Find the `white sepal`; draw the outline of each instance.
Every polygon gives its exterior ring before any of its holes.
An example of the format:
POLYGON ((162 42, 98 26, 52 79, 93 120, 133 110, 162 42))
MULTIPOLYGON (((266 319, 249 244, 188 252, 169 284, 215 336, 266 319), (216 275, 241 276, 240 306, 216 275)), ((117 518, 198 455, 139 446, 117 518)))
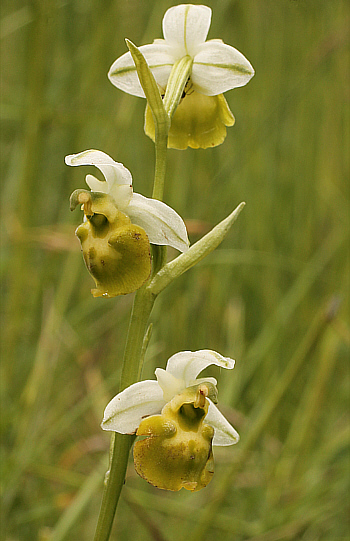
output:
POLYGON ((108 155, 102 151, 94 150, 87 150, 80 153, 66 156, 65 159, 66 164, 71 166, 90 165, 96 166, 102 173, 106 179, 107 185, 102 181, 100 181, 91 175, 86 175, 86 182, 92 191, 99 191, 103 193, 107 193, 113 197, 119 210, 124 210, 131 198, 132 194, 132 176, 129 170, 123 164, 116 162, 108 155))
POLYGON ((249 61, 236 49, 226 44, 219 40, 209 40, 201 45, 199 50, 195 56, 192 68, 192 80, 194 88, 197 92, 210 96, 219 95, 231 89, 245 85, 254 76, 254 70, 249 61))
POLYGON ((205 419, 205 422, 214 428, 214 432, 213 445, 222 446, 226 446, 238 443, 239 439, 239 435, 236 431, 227 420, 221 413, 217 407, 208 399, 210 404, 209 406, 208 413, 205 419))
POLYGON ((105 410, 101 427, 105 430, 115 431, 124 434, 134 434, 142 420, 146 417, 159 413, 165 404, 162 390, 157 381, 153 380, 145 380, 132 385, 117 395, 110 401, 105 410))
POLYGON ((170 373, 177 378, 185 381, 187 386, 191 382, 196 379, 197 375, 207 367, 213 364, 223 368, 234 369, 235 361, 229 358, 224 357, 215 351, 209 350, 200 350, 195 352, 188 351, 180 352, 170 357, 167 363, 166 371, 170 373))
POLYGON ((132 185, 132 177, 130 172, 123 164, 116 162, 108 155, 102 151, 94 150, 87 150, 77 154, 65 156, 65 163, 70 166, 93 165, 97 167, 103 174, 110 187, 115 183, 120 184, 132 185))
POLYGON ((189 246, 186 227, 182 219, 171 207, 160 201, 147 198, 139 194, 134 193, 127 209, 127 213, 133 223, 143 228, 146 232, 151 243, 161 245, 169 245, 182 252, 187 251, 189 246))
MULTIPOLYGON (((146 45, 139 47, 139 51, 143 54, 159 86, 165 89, 171 70, 174 60, 170 47, 166 44, 164 40, 156 40, 155 43, 146 45)), ((116 60, 111 67, 109 71, 108 76, 113 85, 127 93, 140 97, 146 97, 139 81, 134 61, 129 51, 116 60)))
POLYGON ((183 4, 168 9, 163 18, 163 34, 166 41, 172 48, 177 60, 186 55, 195 56, 198 45, 204 42, 208 33, 211 21, 211 15, 212 11, 208 6, 198 5, 183 4))

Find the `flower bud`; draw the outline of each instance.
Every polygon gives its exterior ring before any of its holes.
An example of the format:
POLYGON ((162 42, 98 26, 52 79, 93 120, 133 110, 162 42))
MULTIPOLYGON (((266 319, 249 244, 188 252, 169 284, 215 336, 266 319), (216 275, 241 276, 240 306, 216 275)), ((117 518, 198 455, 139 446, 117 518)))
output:
POLYGON ((150 275, 151 269, 150 243, 144 229, 131 223, 130 218, 118 210, 111 196, 100 192, 91 192, 84 190, 77 190, 71 194, 70 203, 72 211, 80 203, 85 215, 85 220, 76 230, 76 234, 80 241, 85 263, 96 284, 96 289, 91 290, 94 297, 102 296, 109 297, 130 293, 140 288, 150 275))

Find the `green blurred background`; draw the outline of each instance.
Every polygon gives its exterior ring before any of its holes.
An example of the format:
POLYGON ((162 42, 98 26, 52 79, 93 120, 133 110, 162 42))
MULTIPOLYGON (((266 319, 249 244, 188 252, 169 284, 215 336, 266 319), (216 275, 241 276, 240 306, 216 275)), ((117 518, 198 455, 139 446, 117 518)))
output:
MULTIPOLYGON (((130 463, 111 539, 168 541, 229 540, 273 541, 278 540, 348 540, 349 466, 349 394, 348 247, 349 225, 347 185, 349 137, 349 11, 346 0, 212 0, 213 15, 209 38, 220 38, 242 51, 257 71, 249 85, 225 94, 237 121, 222 146, 207 150, 169 151, 165 200, 186 219, 193 243, 243 200, 248 203, 223 244, 204 261, 172 284, 157 300, 152 316, 154 330, 144 369, 144 378, 152 378, 155 366, 164 367, 169 356, 180 350, 214 349, 237 360, 234 372, 209 371, 218 378, 220 408, 242 436, 237 447, 215 448, 216 474, 208 487, 197 493, 159 491, 137 477, 130 463)), ((99 426, 105 405, 116 392, 133 295, 108 300, 91 298, 93 283, 84 266, 74 230, 81 220, 81 213, 69 211, 68 197, 75 188, 86 188, 84 178, 93 168, 67 168, 63 156, 92 148, 103 150, 132 170, 135 191, 150 197, 154 166, 154 147, 142 131, 145 101, 122 93, 110 84, 106 75, 111 63, 126 50, 124 36, 141 46, 161 36, 161 20, 171 1, 111 0, 4 0, 1 9, 2 231, 2 317, 1 420, 2 538, 7 541, 91 540, 95 529, 108 457, 109 436, 99 426)))

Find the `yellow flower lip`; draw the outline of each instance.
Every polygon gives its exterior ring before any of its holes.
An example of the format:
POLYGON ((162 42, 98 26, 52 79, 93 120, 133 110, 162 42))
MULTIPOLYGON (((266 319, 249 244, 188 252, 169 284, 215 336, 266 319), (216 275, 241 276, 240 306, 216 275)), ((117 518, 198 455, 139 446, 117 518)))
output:
MULTIPOLYGON (((214 147, 222 144, 226 137, 226 127, 234 125, 235 120, 224 96, 221 94, 217 96, 206 96, 194 91, 192 86, 189 92, 186 91, 173 116, 168 136, 168 147, 183 150, 189 147, 196 149, 201 148, 205 149, 214 147)), ((155 138, 155 129, 153 117, 147 104, 145 114, 145 132, 154 142, 155 138)))
POLYGON ((215 430, 204 422, 208 411, 209 403, 205 396, 209 391, 205 385, 201 384, 196 389, 192 388, 186 389, 164 406, 160 415, 154 415, 142 421, 137 431, 137 435, 145 435, 149 437, 135 443, 134 450, 134 463, 137 473, 151 484, 161 489, 177 491, 183 488, 192 491, 196 491, 208 485, 214 473, 213 465, 212 442, 215 430))
POLYGON ((151 267, 150 244, 145 232, 141 227, 134 225, 126 215, 117 209, 113 200, 109 195, 97 192, 88 192, 84 190, 76 190, 71 197, 71 208, 75 209, 78 204, 82 205, 87 220, 76 229, 76 234, 80 241, 85 263, 96 284, 96 288, 92 290, 93 296, 112 297, 133 292, 140 287, 150 277, 151 267))

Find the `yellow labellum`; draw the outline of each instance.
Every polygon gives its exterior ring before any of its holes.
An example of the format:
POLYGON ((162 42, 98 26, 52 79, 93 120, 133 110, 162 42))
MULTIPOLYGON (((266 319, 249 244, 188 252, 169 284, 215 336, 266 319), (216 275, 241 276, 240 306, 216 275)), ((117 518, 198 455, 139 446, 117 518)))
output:
POLYGON ((214 433, 214 429, 203 422, 207 413, 209 404, 206 398, 207 392, 200 386, 197 390, 187 389, 182 393, 174 397, 169 403, 165 405, 160 415, 152 415, 141 422, 136 434, 150 436, 137 442, 134 447, 134 462, 137 473, 151 484, 162 489, 177 491, 183 488, 192 491, 198 491, 209 483, 213 475, 213 467, 212 440, 214 433))
POLYGON ((130 218, 116 208, 110 196, 106 194, 78 190, 72 194, 73 208, 76 203, 81 203, 87 220, 76 229, 76 234, 80 241, 85 263, 96 284, 96 288, 91 290, 94 297, 104 296, 109 297, 130 293, 140 288, 150 275, 151 268, 150 244, 146 233, 142 228, 131 223, 130 218))
MULTIPOLYGON (((207 148, 216 146, 220 144, 225 140, 226 134, 226 126, 232 126, 235 120, 223 94, 215 96, 208 96, 194 92, 186 94, 178 106, 172 118, 168 139, 168 148, 185 149, 189 146, 192 148, 207 148)), ((155 137, 154 123, 151 111, 147 105, 145 115, 145 132, 153 141, 155 137)))

